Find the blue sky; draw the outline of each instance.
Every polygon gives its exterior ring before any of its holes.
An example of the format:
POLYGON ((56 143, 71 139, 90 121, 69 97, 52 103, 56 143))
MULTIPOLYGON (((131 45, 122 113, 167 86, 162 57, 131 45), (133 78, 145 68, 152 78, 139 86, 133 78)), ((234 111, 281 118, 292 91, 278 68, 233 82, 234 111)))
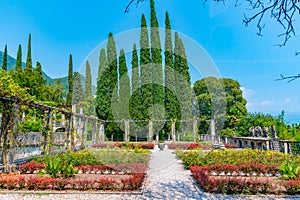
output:
MULTIPOLYGON (((201 0, 156 0, 156 9, 160 26, 163 27, 165 12, 169 12, 173 29, 184 34, 193 39, 202 46, 214 61, 222 76, 232 78, 239 81, 244 90, 244 94, 248 102, 247 106, 250 112, 261 112, 279 114, 281 110, 285 110, 288 114, 295 113, 300 113, 300 95, 297 91, 300 85, 300 79, 287 84, 283 81, 273 81, 281 75, 294 75, 300 73, 300 58, 294 55, 295 51, 300 51, 300 41, 298 35, 291 39, 286 46, 281 48, 274 46, 283 40, 277 37, 282 31, 278 24, 267 19, 263 37, 258 36, 255 22, 246 28, 242 22, 245 10, 243 5, 235 8, 233 4, 211 3, 204 7, 201 0)), ((149 23, 149 0, 142 3, 137 6, 133 5, 129 13, 123 12, 129 0, 117 1, 99 0, 88 0, 84 1, 68 0, 61 1, 57 0, 46 1, 34 0, 0 0, 0 19, 1 17, 0 46, 3 50, 6 43, 8 47, 8 54, 16 56, 18 44, 22 44, 23 52, 23 60, 25 60, 28 34, 32 33, 32 53, 33 61, 40 61, 45 72, 52 77, 61 77, 67 75, 69 54, 72 53, 73 57, 74 69, 78 71, 81 64, 89 53, 100 43, 106 39, 109 31, 115 34, 139 27, 141 14, 145 13, 149 23)), ((299 30, 300 24, 296 20, 296 32, 299 30)), ((194 82, 198 77, 193 77, 194 82)))

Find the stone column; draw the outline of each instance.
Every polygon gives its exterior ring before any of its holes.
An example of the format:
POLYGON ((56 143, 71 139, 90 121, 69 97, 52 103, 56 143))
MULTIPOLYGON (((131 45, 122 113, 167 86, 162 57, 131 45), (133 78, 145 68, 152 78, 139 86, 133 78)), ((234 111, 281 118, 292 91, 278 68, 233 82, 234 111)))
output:
POLYGON ((124 141, 127 142, 129 141, 130 127, 130 121, 128 120, 126 120, 124 121, 125 125, 125 130, 124 141))
POLYGON ((216 135, 215 132, 215 123, 214 119, 211 119, 210 122, 210 133, 212 137, 213 135, 213 139, 215 135, 216 135))
POLYGON ((193 130, 194 138, 194 142, 196 142, 198 133, 198 126, 197 119, 194 119, 193 124, 193 130))
POLYGON ((176 142, 176 128, 175 121, 172 120, 171 123, 171 127, 172 141, 175 142, 176 142))
POLYGON ((53 138, 52 140, 53 124, 53 118, 52 111, 49 111, 48 114, 48 120, 47 131, 48 129, 47 138, 47 149, 46 153, 49 154, 53 153, 52 152, 52 144, 53 138))
POLYGON ((148 142, 151 142, 152 141, 153 133, 153 121, 151 120, 149 120, 149 124, 148 125, 149 129, 148 138, 148 142))
POLYGON ((85 119, 82 119, 82 124, 81 128, 82 126, 81 133, 81 147, 84 148, 85 148, 86 143, 87 131, 87 125, 88 121, 86 117, 85 119))
POLYGON ((99 130, 100 138, 100 142, 104 142, 105 140, 105 134, 104 136, 105 131, 104 126, 104 122, 103 124, 101 121, 99 130))
POLYGON ((93 120, 92 129, 92 145, 95 144, 96 144, 96 140, 98 139, 96 139, 97 125, 97 121, 95 120, 93 120))
POLYGON ((66 125, 65 120, 65 114, 61 114, 61 125, 64 127, 66 125))

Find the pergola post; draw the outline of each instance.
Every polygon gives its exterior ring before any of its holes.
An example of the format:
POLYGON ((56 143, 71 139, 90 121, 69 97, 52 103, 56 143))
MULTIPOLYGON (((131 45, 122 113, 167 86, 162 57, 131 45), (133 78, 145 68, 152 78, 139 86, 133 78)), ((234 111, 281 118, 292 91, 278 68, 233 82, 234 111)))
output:
POLYGON ((100 122, 99 135, 100 133, 100 142, 104 142, 105 141, 105 137, 104 133, 105 129, 104 127, 104 123, 100 122))
POLYGON ((127 142, 129 141, 130 127, 130 121, 128 120, 126 120, 124 121, 125 125, 125 130, 124 137, 124 141, 127 142))
POLYGON ((175 127, 176 129, 175 125, 176 127, 175 122, 173 119, 171 122, 171 127, 172 141, 175 142, 176 141, 176 137, 175 132, 176 134, 175 129, 176 131, 175 127))
POLYGON ((149 120, 148 125, 149 130, 148 135, 148 142, 151 142, 152 141, 153 133, 153 121, 151 120, 149 120))
POLYGON ((96 137, 97 125, 97 121, 95 120, 93 120, 92 129, 92 144, 96 144, 96 139, 97 141, 96 137))
POLYGON ((197 119, 194 119, 193 124, 193 130, 194 138, 194 142, 196 142, 198 133, 198 126, 197 119))

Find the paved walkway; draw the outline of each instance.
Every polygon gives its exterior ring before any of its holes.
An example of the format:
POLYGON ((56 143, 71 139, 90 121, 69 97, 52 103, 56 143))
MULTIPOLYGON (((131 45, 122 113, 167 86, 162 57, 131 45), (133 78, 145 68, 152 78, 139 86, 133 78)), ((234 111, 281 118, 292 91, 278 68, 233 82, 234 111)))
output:
POLYGON ((44 194, 42 193, 38 195, 20 194, 15 194, 9 193, 0 195, 0 200, 13 200, 17 199, 32 200, 36 199, 51 200, 69 199, 76 200, 86 200, 91 199, 95 200, 102 199, 112 200, 117 199, 135 199, 139 200, 158 199, 168 199, 173 200, 180 199, 186 199, 221 200, 234 200, 238 199, 242 200, 256 200, 291 199, 300 199, 300 197, 286 197, 278 198, 267 196, 252 196, 248 197, 244 196, 237 196, 214 194, 205 193, 196 186, 188 170, 184 170, 180 161, 175 158, 174 150, 166 149, 162 151, 155 149, 152 152, 149 165, 149 169, 143 191, 143 195, 131 194, 108 194, 84 193, 50 194, 44 194))

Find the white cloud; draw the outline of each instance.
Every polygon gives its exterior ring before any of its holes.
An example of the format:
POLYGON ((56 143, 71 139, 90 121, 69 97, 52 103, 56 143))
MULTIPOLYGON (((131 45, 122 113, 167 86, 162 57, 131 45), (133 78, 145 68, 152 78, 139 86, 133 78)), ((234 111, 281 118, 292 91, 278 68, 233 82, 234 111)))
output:
POLYGON ((274 103, 274 101, 272 101, 266 100, 268 101, 263 101, 260 103, 262 106, 266 106, 270 105, 274 103))
POLYGON ((251 102, 247 102, 246 106, 249 107, 255 106, 255 103, 251 102))
POLYGON ((291 99, 287 98, 284 100, 285 105, 286 104, 288 103, 291 102, 291 99))
POLYGON ((247 99, 253 95, 254 93, 254 91, 245 87, 241 87, 240 89, 242 90, 243 96, 246 100, 247 99))

